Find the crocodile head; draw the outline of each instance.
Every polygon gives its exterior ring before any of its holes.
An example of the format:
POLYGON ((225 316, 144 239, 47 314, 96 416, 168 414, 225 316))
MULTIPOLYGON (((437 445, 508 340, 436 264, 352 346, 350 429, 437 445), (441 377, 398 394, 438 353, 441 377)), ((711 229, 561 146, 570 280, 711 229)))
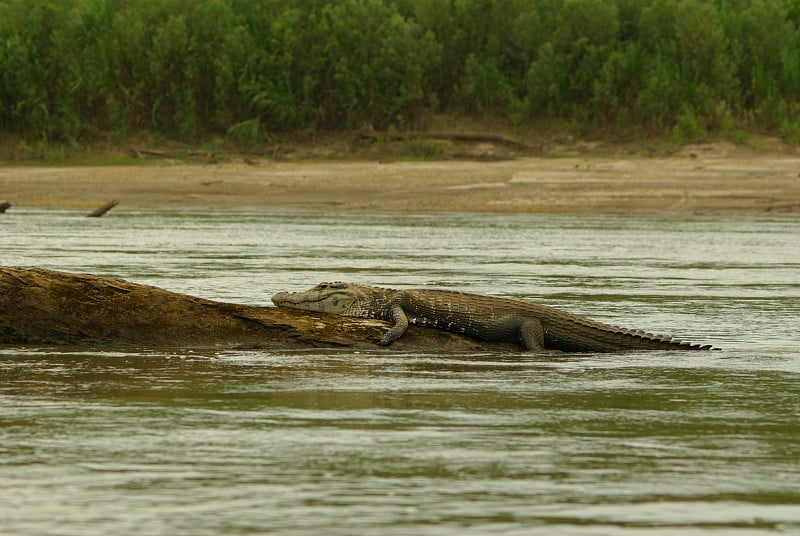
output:
POLYGON ((373 301, 371 293, 372 288, 340 282, 324 282, 304 292, 281 292, 272 296, 272 301, 276 306, 309 311, 314 311, 352 316, 368 316, 368 311, 373 301))

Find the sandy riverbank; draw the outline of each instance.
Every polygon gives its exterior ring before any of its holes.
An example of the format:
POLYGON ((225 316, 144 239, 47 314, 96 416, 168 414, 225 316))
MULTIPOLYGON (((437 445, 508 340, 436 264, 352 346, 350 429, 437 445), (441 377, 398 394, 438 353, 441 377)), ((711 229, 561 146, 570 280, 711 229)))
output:
POLYGON ((674 156, 653 158, 636 156, 598 155, 565 156, 556 158, 530 157, 494 162, 460 161, 389 162, 359 161, 237 162, 210 165, 163 162, 129 166, 71 167, 0 167, 0 200, 7 200, 17 207, 93 207, 113 198, 119 200, 120 207, 141 209, 170 207, 201 208, 283 208, 288 207, 354 210, 423 211, 489 211, 510 212, 607 213, 800 214, 800 157, 793 154, 740 154, 733 145, 686 148, 674 156))

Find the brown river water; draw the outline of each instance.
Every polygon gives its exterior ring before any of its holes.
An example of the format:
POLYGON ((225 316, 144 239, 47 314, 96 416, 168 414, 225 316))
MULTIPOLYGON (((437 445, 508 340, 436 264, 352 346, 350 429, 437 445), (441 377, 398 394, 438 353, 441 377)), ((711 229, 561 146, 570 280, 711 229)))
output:
POLYGON ((0 264, 110 275, 212 299, 262 305, 277 291, 305 289, 323 280, 342 280, 394 287, 428 286, 531 299, 611 323, 719 345, 720 352, 649 352, 616 354, 512 353, 446 354, 436 350, 408 355, 385 347, 366 352, 318 348, 301 351, 198 351, 186 348, 81 348, 0 346, 0 533, 9 535, 428 534, 574 534, 578 535, 699 534, 792 534, 800 531, 800 222, 796 218, 642 217, 517 215, 341 213, 310 211, 136 211, 120 208, 101 219, 86 219, 82 210, 19 209, 0 216, 0 264))

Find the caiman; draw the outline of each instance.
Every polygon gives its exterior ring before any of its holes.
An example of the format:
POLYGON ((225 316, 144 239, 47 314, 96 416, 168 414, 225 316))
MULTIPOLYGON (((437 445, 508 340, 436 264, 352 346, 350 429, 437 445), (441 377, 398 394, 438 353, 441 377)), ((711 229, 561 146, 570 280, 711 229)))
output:
POLYGON ((409 325, 432 327, 486 341, 519 342, 528 350, 554 349, 571 352, 613 352, 629 350, 705 350, 717 349, 709 345, 694 344, 669 337, 619 327, 598 322, 554 308, 518 299, 487 296, 454 291, 429 289, 398 290, 338 282, 325 282, 305 292, 281 292, 272 297, 272 301, 279 307, 390 321, 394 323, 378 343, 386 346, 401 337, 409 325))

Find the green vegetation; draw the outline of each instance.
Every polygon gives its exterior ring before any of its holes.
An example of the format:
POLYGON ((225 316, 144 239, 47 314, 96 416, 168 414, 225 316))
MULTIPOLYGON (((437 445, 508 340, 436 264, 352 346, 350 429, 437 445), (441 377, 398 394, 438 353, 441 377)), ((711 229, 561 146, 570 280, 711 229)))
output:
POLYGON ((73 143, 102 136, 121 140, 140 130, 189 141, 223 134, 240 143, 258 143, 274 133, 350 129, 369 124, 378 130, 415 128, 434 113, 503 118, 516 125, 564 123, 576 133, 624 136, 658 135, 686 143, 712 135, 739 141, 746 129, 770 132, 800 143, 800 0, 336 0, 0 0, 0 131, 35 142, 73 143))

